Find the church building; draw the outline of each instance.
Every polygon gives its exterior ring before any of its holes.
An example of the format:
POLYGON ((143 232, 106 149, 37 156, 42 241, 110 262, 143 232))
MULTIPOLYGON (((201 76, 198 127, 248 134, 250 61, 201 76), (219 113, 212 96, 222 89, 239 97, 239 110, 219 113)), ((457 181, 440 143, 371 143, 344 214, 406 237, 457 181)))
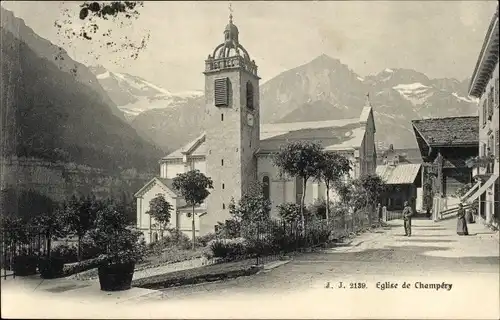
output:
MULTIPOLYGON (((376 168, 375 127, 372 108, 368 100, 359 118, 312 122, 260 124, 259 82, 258 69, 255 62, 239 41, 239 32, 230 15, 229 23, 224 30, 224 41, 215 48, 205 61, 205 102, 204 133, 189 143, 160 160, 159 176, 152 179, 135 194, 137 201, 137 227, 143 231, 146 242, 157 241, 159 233, 154 226, 154 220, 146 213, 149 209, 149 201, 159 194, 163 194, 165 198, 174 208, 170 224, 191 237, 191 208, 187 206, 185 201, 172 187, 172 180, 177 174, 196 169, 202 172, 213 180, 213 188, 205 203, 195 209, 195 227, 197 236, 213 232, 218 222, 223 222, 230 218, 229 207, 232 198, 237 202, 253 182, 259 181, 263 183, 264 193, 272 202, 272 217, 278 217, 277 206, 286 202, 299 202, 303 191, 301 180, 280 177, 277 168, 272 165, 272 155, 278 151, 280 147, 291 141, 308 140, 320 143, 326 151, 345 154, 352 161, 353 167, 350 177, 355 178, 365 174, 374 174, 376 168)), ((326 190, 324 184, 310 180, 306 189, 306 203, 311 203, 318 199, 325 198, 326 190)))

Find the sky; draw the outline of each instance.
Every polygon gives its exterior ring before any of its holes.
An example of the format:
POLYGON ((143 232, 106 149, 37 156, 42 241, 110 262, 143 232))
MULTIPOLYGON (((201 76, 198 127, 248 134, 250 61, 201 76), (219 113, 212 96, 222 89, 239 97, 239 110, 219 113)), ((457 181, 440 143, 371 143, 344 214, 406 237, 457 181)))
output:
MULTIPOLYGON (((231 3, 235 23, 240 31, 239 40, 257 64, 262 81, 268 80, 282 72, 306 63, 323 54, 339 59, 361 76, 378 73, 386 68, 405 68, 417 70, 432 78, 455 78, 462 80, 471 76, 491 18, 497 5, 496 1, 477 1, 261 1, 235 1, 231 3)), ((117 42, 123 41, 126 34, 132 41, 139 42, 145 35, 149 35, 147 47, 141 50, 137 59, 128 58, 116 61, 126 55, 99 47, 103 40, 96 39, 92 41, 82 40, 63 41, 54 25, 55 21, 64 19, 63 9, 69 9, 74 16, 73 26, 81 24, 77 18, 81 2, 11 1, 2 1, 2 7, 12 11, 39 35, 64 48, 72 58, 87 65, 102 65, 111 71, 127 73, 141 77, 170 91, 202 90, 204 86, 204 60, 223 39, 223 30, 228 21, 229 2, 209 1, 200 2, 172 1, 145 2, 137 19, 123 26, 118 23, 106 22, 117 42)))

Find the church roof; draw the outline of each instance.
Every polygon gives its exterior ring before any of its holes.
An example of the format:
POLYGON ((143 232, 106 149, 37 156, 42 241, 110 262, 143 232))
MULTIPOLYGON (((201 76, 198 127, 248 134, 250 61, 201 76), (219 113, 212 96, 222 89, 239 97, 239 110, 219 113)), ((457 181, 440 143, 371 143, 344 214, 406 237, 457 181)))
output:
POLYGON ((359 148, 363 140, 365 132, 365 125, 359 122, 359 119, 348 119, 327 121, 311 122, 304 122, 264 125, 261 131, 260 153, 268 153, 278 151, 281 145, 294 141, 305 140, 309 140, 319 143, 327 150, 349 150, 359 148))
POLYGON ((135 197, 140 197, 149 190, 154 184, 155 183, 159 183, 165 187, 167 188, 167 189, 171 194, 173 196, 179 197, 180 195, 173 187, 173 179, 169 179, 157 177, 154 177, 154 178, 144 185, 140 190, 136 192, 135 197))
MULTIPOLYGON (((311 140, 319 143, 328 151, 352 150, 360 147, 364 138, 365 130, 365 124, 360 122, 358 118, 352 119, 333 120, 325 121, 266 124, 261 126, 261 136, 259 153, 266 153, 278 151, 281 145, 292 141, 305 140, 311 140)), ((184 155, 195 156, 205 156, 207 152, 204 133, 192 141, 163 158, 164 160, 175 159, 182 159, 184 155)))
POLYGON ((195 156, 205 156, 206 152, 205 133, 203 133, 195 139, 178 149, 163 158, 163 160, 172 159, 182 159, 184 155, 195 156))

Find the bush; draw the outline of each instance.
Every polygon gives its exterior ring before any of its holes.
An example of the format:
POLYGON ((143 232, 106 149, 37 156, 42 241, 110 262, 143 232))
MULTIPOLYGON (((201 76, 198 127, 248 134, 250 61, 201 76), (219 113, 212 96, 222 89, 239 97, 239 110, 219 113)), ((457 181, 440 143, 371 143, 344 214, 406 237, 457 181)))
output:
POLYGON ((227 261, 236 259, 242 257, 246 255, 246 246, 245 239, 241 238, 236 238, 234 239, 219 239, 209 242, 208 247, 209 248, 208 255, 210 257, 220 258, 227 261))
POLYGON ((163 238, 159 239, 157 242, 153 242, 148 245, 148 253, 157 255, 162 253, 165 249, 174 247, 185 250, 191 249, 192 244, 190 239, 182 232, 176 229, 172 229, 167 231, 163 238))
POLYGON ((245 242, 245 251, 246 255, 253 257, 258 256, 266 256, 280 253, 280 248, 276 242, 272 241, 272 239, 250 239, 245 242))
POLYGON ((217 235, 222 238, 230 239, 237 238, 241 236, 241 223, 237 220, 233 219, 229 219, 224 222, 226 223, 220 223, 219 221, 217 235))
POLYGON ((103 250, 97 246, 91 241, 86 237, 82 238, 81 249, 82 260, 94 259, 103 253, 103 250))
POLYGON ((70 263, 77 262, 78 258, 77 247, 64 244, 63 245, 59 245, 55 247, 55 248, 51 250, 51 256, 55 258, 61 258, 64 262, 65 263, 70 263))
POLYGON ((201 246, 205 247, 211 241, 216 239, 217 237, 218 236, 214 233, 209 233, 205 235, 197 237, 196 242, 198 244, 201 246))

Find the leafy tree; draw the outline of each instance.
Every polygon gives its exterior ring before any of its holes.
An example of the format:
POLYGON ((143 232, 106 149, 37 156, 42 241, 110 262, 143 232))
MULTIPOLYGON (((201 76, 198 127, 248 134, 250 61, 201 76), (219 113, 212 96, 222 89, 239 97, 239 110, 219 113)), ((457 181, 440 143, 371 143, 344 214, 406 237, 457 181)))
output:
POLYGON ((299 141, 295 142, 292 142, 280 148, 280 150, 273 158, 273 164, 280 169, 280 174, 286 174, 295 177, 302 177, 303 191, 301 198, 300 213, 302 230, 304 230, 304 206, 307 182, 310 178, 318 176, 318 172, 323 158, 323 149, 321 145, 307 141, 299 141))
POLYGON ((231 215, 237 220, 241 221, 242 223, 257 222, 264 222, 270 220, 271 201, 265 198, 263 191, 263 184, 256 182, 251 184, 248 190, 242 196, 237 205, 234 203, 234 199, 231 200, 229 207, 231 215))
POLYGON ((62 206, 39 216, 35 216, 30 222, 30 225, 38 228, 38 232, 45 235, 46 239, 47 256, 50 258, 52 245, 52 240, 56 240, 64 237, 68 235, 67 229, 64 225, 64 219, 63 221, 64 213, 64 207, 62 206))
POLYGON ((137 208, 136 199, 129 193, 124 191, 121 193, 121 197, 120 206, 121 206, 123 211, 126 215, 129 222, 131 224, 135 225, 137 221, 137 208))
POLYGON ((208 197, 210 193, 209 189, 213 189, 213 182, 211 178, 206 176, 198 170, 192 170, 185 173, 179 174, 173 179, 173 188, 181 193, 187 204, 192 207, 192 248, 195 249, 195 206, 202 204, 204 200, 208 197))
MULTIPOLYGON (((349 205, 355 212, 363 208, 370 208, 372 209, 377 202, 381 194, 386 188, 384 182, 380 176, 376 175, 366 175, 356 179, 352 180, 348 183, 338 184, 337 189, 343 201, 349 205)), ((370 213, 369 217, 370 223, 372 218, 370 213)))
POLYGON ((295 203, 284 203, 279 205, 278 206, 278 212, 281 218, 287 222, 291 223, 292 222, 300 221, 302 212, 301 211, 300 205, 295 203))
POLYGON ((140 236, 141 232, 129 226, 126 215, 120 211, 120 206, 112 201, 108 199, 102 208, 98 210, 95 227, 87 233, 86 238, 92 241, 93 245, 100 248, 105 257, 108 264, 113 264, 134 263, 141 260, 144 257, 146 250, 145 242, 140 240, 140 236))
POLYGON ((93 194, 86 197, 76 197, 74 194, 67 203, 66 202, 62 211, 62 219, 65 226, 70 234, 76 235, 78 243, 78 259, 80 262, 82 255, 82 240, 85 234, 94 227, 98 211, 104 206, 103 202, 96 199, 96 198, 93 194))
MULTIPOLYGON (((330 187, 334 185, 345 175, 348 174, 351 169, 351 164, 349 160, 344 156, 336 153, 324 152, 317 172, 316 179, 325 183, 326 189, 326 203, 329 204, 330 202, 330 187)), ((329 222, 329 205, 326 205, 326 217, 327 225, 329 222)))
POLYGON ((166 229, 171 217, 171 211, 173 210, 173 206, 166 200, 163 194, 157 194, 155 198, 154 198, 149 202, 150 210, 145 213, 148 214, 155 219, 156 223, 155 225, 160 229, 161 238, 163 238, 163 234, 166 229))

